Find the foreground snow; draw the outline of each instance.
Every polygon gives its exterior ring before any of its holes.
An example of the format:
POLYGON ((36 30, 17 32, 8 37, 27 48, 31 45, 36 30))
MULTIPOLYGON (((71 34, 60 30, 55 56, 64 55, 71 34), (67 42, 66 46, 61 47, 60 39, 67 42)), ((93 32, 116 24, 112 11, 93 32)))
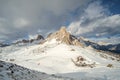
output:
POLYGON ((68 78, 64 78, 60 76, 51 75, 45 74, 47 73, 40 72, 33 70, 28 69, 17 65, 15 64, 10 63, 2 61, 0 61, 0 80, 72 80, 68 78))
POLYGON ((72 46, 64 44, 61 44, 54 39, 52 40, 47 42, 41 45, 22 46, 20 47, 10 46, 6 48, 3 48, 1 53, 0 54, 0 59, 4 61, 10 62, 33 70, 44 72, 48 74, 54 74, 66 77, 74 78, 76 80, 84 79, 87 80, 108 80, 120 80, 120 62, 117 61, 115 57, 111 56, 101 52, 99 52, 91 48, 87 47, 85 48, 76 46, 72 46), (79 56, 81 56, 86 59, 85 60, 84 62, 87 64, 91 64, 95 63, 95 67, 92 68, 87 66, 85 67, 79 67, 75 65, 72 61, 73 60, 77 60, 75 59, 79 56), (114 66, 111 68, 105 67, 109 64, 111 64, 114 66), (11 50, 12 48, 12 52, 11 50), (112 60, 113 59, 115 60, 112 60))

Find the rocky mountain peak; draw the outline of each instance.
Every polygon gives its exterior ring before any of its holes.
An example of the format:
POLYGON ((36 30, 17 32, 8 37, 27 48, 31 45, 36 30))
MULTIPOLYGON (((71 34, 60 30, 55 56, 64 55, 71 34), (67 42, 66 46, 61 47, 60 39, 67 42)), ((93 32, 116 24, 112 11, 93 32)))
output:
POLYGON ((65 27, 63 26, 62 26, 59 31, 60 33, 64 35, 68 33, 65 27))
POLYGON ((65 27, 61 27, 59 31, 56 32, 56 38, 62 40, 64 39, 69 40, 70 38, 70 33, 68 32, 67 31, 65 27))
POLYGON ((64 43, 70 45, 82 45, 78 40, 78 39, 74 37, 76 36, 71 35, 68 31, 67 33, 66 27, 61 26, 63 27, 59 28, 61 29, 56 32, 50 35, 49 36, 47 39, 47 40, 56 39, 56 40, 62 42, 60 43, 64 43))

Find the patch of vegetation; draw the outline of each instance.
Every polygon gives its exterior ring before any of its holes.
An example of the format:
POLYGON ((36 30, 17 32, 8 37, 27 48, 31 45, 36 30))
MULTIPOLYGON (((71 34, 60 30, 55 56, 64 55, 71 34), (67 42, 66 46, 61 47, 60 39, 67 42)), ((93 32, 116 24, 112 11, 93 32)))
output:
POLYGON ((113 66, 113 64, 108 64, 107 67, 112 68, 113 66))
POLYGON ((3 67, 2 63, 1 65, 0 63, 0 67, 3 67))
POLYGON ((71 49, 71 51, 75 51, 75 49, 71 49))
POLYGON ((101 54, 100 55, 100 56, 106 59, 108 58, 107 55, 101 54))
POLYGON ((98 52, 103 52, 100 50, 95 50, 98 52))
POLYGON ((10 61, 15 61, 15 59, 10 59, 10 61))
POLYGON ((113 60, 116 60, 112 57, 109 57, 113 60))

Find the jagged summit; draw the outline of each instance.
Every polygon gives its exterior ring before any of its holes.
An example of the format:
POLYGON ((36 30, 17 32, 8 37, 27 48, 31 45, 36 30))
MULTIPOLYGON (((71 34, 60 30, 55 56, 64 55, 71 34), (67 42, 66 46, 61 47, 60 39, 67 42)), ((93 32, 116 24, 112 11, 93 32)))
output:
POLYGON ((62 26, 59 31, 59 33, 63 34, 64 35, 68 34, 68 33, 65 27, 63 26, 62 26))
POLYGON ((60 43, 64 43, 70 45, 77 45, 82 46, 82 45, 75 36, 72 35, 68 32, 67 31, 65 27, 66 26, 63 26, 60 28, 61 29, 56 32, 50 35, 49 36, 47 39, 47 40, 56 39, 56 40, 62 42, 60 43))

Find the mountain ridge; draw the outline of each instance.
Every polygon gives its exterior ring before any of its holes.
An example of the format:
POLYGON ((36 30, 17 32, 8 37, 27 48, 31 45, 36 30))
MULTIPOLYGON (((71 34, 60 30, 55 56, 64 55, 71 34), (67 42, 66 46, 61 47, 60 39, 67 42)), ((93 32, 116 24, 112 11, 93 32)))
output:
POLYGON ((33 43, 35 41, 44 40, 44 37, 43 36, 39 34, 39 35, 36 36, 38 37, 31 39, 25 39, 19 40, 11 44, 15 44, 24 43, 33 43))
POLYGON ((89 40, 84 40, 84 38, 79 38, 79 40, 82 44, 83 42, 83 45, 87 47, 90 46, 95 49, 97 50, 106 51, 114 53, 120 54, 120 44, 108 44, 102 45, 104 44, 100 45, 99 43, 93 42, 89 40))

